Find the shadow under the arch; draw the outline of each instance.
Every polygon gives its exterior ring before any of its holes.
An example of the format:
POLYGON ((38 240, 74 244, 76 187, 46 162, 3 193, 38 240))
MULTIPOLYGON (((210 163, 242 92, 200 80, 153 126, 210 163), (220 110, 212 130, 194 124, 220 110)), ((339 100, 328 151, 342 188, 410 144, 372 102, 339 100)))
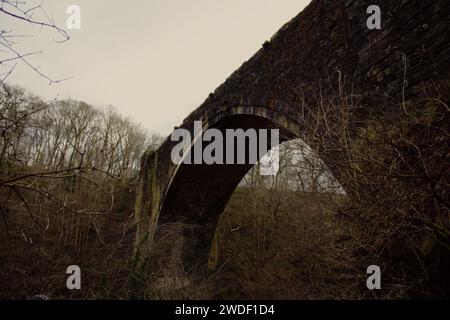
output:
MULTIPOLYGON (((164 275, 172 276, 194 274, 205 268, 208 260, 212 239, 216 230, 219 218, 240 181, 254 164, 181 164, 171 182, 167 192, 162 200, 160 207, 158 221, 152 244, 150 260, 153 270, 164 275)), ((280 129, 280 143, 296 138, 296 134, 282 126, 275 124, 272 120, 252 115, 234 115, 220 120, 211 127, 218 129, 224 133, 226 129, 280 129)), ((248 159, 248 141, 246 141, 246 159, 248 159)), ((203 148, 209 143, 204 143, 203 148)), ((189 151, 187 157, 191 156, 189 151)))

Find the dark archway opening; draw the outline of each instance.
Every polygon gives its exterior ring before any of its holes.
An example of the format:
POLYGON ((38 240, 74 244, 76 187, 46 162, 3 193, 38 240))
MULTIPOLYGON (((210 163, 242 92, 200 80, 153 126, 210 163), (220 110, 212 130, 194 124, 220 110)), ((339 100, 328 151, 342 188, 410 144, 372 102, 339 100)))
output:
MULTIPOLYGON (((160 238, 161 239, 167 236, 167 226, 177 225, 176 230, 183 237, 177 241, 178 245, 171 248, 172 252, 167 259, 181 259, 182 269, 186 272, 191 272, 199 267, 206 266, 212 241, 217 225, 220 216, 237 186, 248 171, 252 168, 253 164, 215 164, 211 165, 201 164, 181 164, 162 202, 159 215, 158 226, 155 235, 155 242, 157 247, 160 238)), ((272 120, 252 115, 236 115, 223 118, 209 128, 219 129, 222 133, 227 129, 280 129, 280 143, 295 138, 296 134, 283 127, 277 126, 272 120)))

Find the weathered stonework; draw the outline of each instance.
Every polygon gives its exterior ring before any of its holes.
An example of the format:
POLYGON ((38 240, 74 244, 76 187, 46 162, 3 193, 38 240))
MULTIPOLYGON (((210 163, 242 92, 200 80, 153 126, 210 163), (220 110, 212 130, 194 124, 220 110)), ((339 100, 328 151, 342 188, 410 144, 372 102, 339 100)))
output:
MULTIPOLYGON (((310 128, 311 116, 317 107, 319 100, 338 94, 361 94, 368 109, 428 96, 431 88, 441 80, 450 78, 450 6, 447 0, 428 1, 418 0, 377 0, 382 12, 382 30, 368 30, 366 9, 374 1, 342 0, 313 0, 307 8, 278 31, 251 59, 246 62, 209 96, 204 103, 190 114, 180 126, 192 132, 194 121, 202 120, 205 128, 280 128, 284 140, 299 137, 316 150, 335 175, 339 177, 339 167, 333 166, 332 157, 339 158, 339 154, 324 154, 325 146, 317 144, 314 135, 320 133, 321 128, 310 128)), ((155 154, 146 153, 143 157, 136 206, 138 228, 136 240, 136 264, 141 267, 148 257, 150 249, 156 240, 165 253, 151 258, 151 265, 159 265, 172 275, 188 272, 197 266, 206 264, 211 241, 218 219, 233 191, 250 166, 190 165, 175 166, 170 159, 171 148, 176 144, 167 139, 155 154)), ((364 118, 365 112, 352 113, 352 125, 357 129, 359 119, 364 118)))

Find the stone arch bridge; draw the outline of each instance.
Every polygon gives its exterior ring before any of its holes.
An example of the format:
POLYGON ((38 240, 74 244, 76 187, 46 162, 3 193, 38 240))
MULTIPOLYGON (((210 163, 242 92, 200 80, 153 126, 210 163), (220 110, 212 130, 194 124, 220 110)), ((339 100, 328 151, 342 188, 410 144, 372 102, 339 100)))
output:
MULTIPOLYGON (((279 128, 284 140, 300 137, 317 152, 337 178, 342 178, 336 160, 344 155, 326 149, 326 143, 317 138, 325 124, 315 122, 313 115, 325 99, 349 94, 361 97, 360 104, 369 109, 427 97, 440 82, 450 79, 450 6, 448 0, 425 1, 421 0, 375 0, 381 11, 381 30, 369 30, 366 23, 369 16, 367 9, 375 1, 349 0, 313 0, 303 11, 280 29, 255 55, 245 62, 195 110, 179 126, 193 132, 193 121, 201 120, 204 128, 279 128)), ((146 262, 161 266, 170 275, 183 274, 207 263, 210 245, 219 217, 240 180, 252 166, 246 165, 174 165, 171 160, 171 150, 176 143, 168 138, 156 152, 146 152, 142 158, 136 205, 137 233, 136 238, 135 261, 140 267, 146 262), (153 254, 152 246, 160 246, 162 254, 153 254)), ((349 115, 349 129, 356 130, 367 113, 359 109, 349 115)))

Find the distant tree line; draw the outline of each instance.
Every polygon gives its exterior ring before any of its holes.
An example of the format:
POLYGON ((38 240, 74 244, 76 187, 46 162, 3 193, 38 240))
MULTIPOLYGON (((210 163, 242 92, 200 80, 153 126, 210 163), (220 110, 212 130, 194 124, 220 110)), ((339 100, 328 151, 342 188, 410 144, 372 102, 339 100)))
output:
POLYGON ((59 171, 82 167, 91 167, 117 177, 133 177, 138 171, 140 157, 147 146, 156 144, 159 139, 156 135, 150 137, 145 129, 120 115, 111 107, 101 110, 81 101, 70 100, 56 101, 47 104, 39 98, 26 93, 25 89, 17 88, 10 89, 12 95, 2 94, 0 98, 0 123, 1 137, 0 144, 1 152, 0 156, 1 170, 3 176, 13 174, 12 167, 25 166, 50 171, 59 171))
POLYGON ((47 102, 19 87, 10 87, 0 91, 0 202, 2 220, 8 234, 11 230, 8 221, 12 219, 12 215, 25 210, 34 221, 49 220, 48 215, 54 212, 71 212, 75 214, 121 214, 132 211, 133 203, 133 189, 140 163, 140 158, 146 148, 156 148, 161 139, 157 134, 150 135, 146 129, 119 114, 111 107, 100 109, 81 101, 69 100, 53 101, 47 102))

